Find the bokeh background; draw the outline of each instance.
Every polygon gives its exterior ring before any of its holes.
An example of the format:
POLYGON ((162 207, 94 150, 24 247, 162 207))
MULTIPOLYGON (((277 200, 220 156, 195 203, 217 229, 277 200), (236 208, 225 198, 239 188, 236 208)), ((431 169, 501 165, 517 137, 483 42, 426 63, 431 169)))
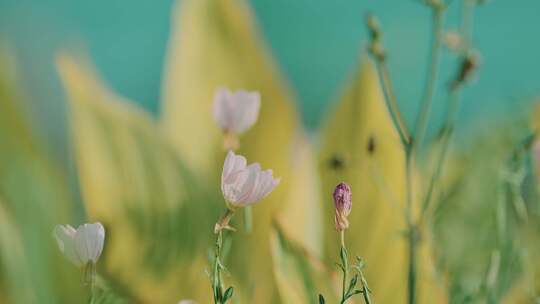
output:
MULTIPOLYGON (((401 205, 405 200, 404 151, 389 117, 375 69, 367 58, 368 35, 364 25, 367 12, 374 12, 381 22, 391 75, 406 122, 413 125, 426 78, 431 12, 421 1, 195 0, 132 1, 0 0, 0 303, 74 303, 89 295, 78 270, 64 260, 49 233, 56 224, 102 221, 107 231, 106 248, 98 266, 101 303, 173 303, 185 297, 209 302, 209 284, 205 273, 213 241, 212 226, 224 207, 218 184, 224 154, 221 135, 210 115, 212 96, 217 85, 261 90, 263 105, 258 123, 241 138, 240 152, 283 178, 280 187, 253 210, 253 231, 240 214, 232 222, 240 230, 230 238, 224 259, 232 274, 225 281, 236 286, 235 303, 312 303, 320 291, 333 303, 338 279, 335 269, 337 236, 332 220, 331 190, 339 181, 347 180, 353 188, 354 205, 348 242, 351 251, 362 256, 368 265, 366 272, 377 303, 405 303, 407 258, 401 205)), ((540 3, 534 0, 510 1, 451 0, 444 29, 459 29, 465 3, 483 2, 475 10, 473 46, 480 55, 480 68, 463 88, 462 101, 448 155, 436 188, 419 249, 419 303, 529 303, 540 294, 540 215, 538 188, 539 153, 532 153, 540 123, 536 104, 540 95, 538 34, 540 3)), ((441 68, 428 135, 411 178, 418 190, 426 190, 433 177, 445 130, 448 81, 455 76, 462 57, 443 47, 441 68)))
MULTIPOLYGON (((154 114, 158 111, 163 67, 170 30, 171 10, 174 0, 151 1, 106 0, 86 1, 53 0, 0 0, 0 37, 4 43, 9 43, 16 51, 24 81, 32 102, 29 107, 36 119, 36 123, 45 133, 52 149, 64 149, 65 125, 63 117, 64 103, 59 81, 53 65, 54 54, 61 48, 83 47, 88 51, 101 74, 115 90, 137 102, 154 114)), ((396 88, 406 116, 411 121, 420 96, 427 62, 429 28, 426 22, 429 17, 429 10, 420 8, 416 0, 394 1, 371 1, 251 0, 251 4, 263 35, 282 71, 296 91, 304 123, 309 129, 314 130, 320 125, 322 115, 328 111, 330 102, 335 98, 354 69, 361 49, 366 47, 367 37, 363 22, 366 12, 376 12, 384 27, 386 44, 390 54, 389 66, 396 81, 396 88)), ((496 0, 476 11, 475 44, 481 51, 482 71, 477 83, 466 94, 459 118, 468 126, 475 126, 474 121, 499 114, 524 110, 523 105, 531 102, 540 90, 540 83, 536 76, 540 68, 540 41, 536 39, 540 25, 536 17, 540 4, 534 0, 522 0, 518 2, 496 0)), ((458 28, 460 5, 453 5, 448 14, 449 27, 458 28)), ((452 63, 448 58, 443 64, 442 79, 454 71, 452 63)), ((435 118, 440 117, 441 101, 435 104, 435 118)))

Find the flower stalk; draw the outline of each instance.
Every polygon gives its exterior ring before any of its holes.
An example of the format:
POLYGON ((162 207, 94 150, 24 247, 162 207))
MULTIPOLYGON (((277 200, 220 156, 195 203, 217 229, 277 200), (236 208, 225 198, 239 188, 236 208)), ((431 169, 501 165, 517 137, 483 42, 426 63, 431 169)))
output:
MULTIPOLYGON (((431 201, 436 182, 439 178, 447 153, 449 144, 454 128, 459 101, 459 90, 478 65, 478 59, 470 52, 463 56, 462 64, 456 77, 450 85, 450 100, 442 136, 442 145, 435 169, 429 182, 428 187, 422 202, 420 216, 416 219, 413 214, 414 207, 413 197, 413 172, 417 155, 426 135, 433 100, 436 88, 444 26, 444 14, 449 4, 439 0, 429 0, 424 2, 432 9, 432 38, 425 86, 413 132, 409 133, 400 113, 390 80, 388 69, 386 65, 386 55, 381 39, 382 34, 377 21, 373 16, 368 16, 367 27, 371 37, 369 50, 376 63, 382 89, 384 93, 385 100, 395 127, 399 134, 405 150, 405 175, 406 183, 405 216, 407 228, 408 256, 408 304, 416 303, 417 297, 417 248, 421 240, 421 227, 431 201)), ((472 13, 463 17, 462 33, 466 38, 468 48, 471 41, 472 13)), ((471 10, 471 3, 466 3, 467 8, 471 10)))
MULTIPOLYGON (((367 304, 371 304, 369 295, 370 291, 361 269, 363 268, 363 263, 360 258, 357 257, 357 263, 351 266, 349 264, 348 254, 345 242, 345 230, 350 226, 347 218, 352 209, 352 196, 351 189, 348 184, 342 182, 336 186, 333 195, 335 211, 335 226, 340 238, 340 263, 337 264, 342 272, 342 288, 340 304, 344 304, 353 296, 357 294, 363 294, 365 303, 367 304), (350 268, 356 269, 358 273, 353 276, 349 282, 350 268), (360 289, 356 288, 359 279, 362 286, 360 289)), ((325 299, 323 295, 319 293, 319 304, 325 304, 325 299)))
POLYGON ((222 270, 226 270, 221 261, 221 252, 223 245, 223 229, 219 229, 217 232, 217 236, 215 244, 215 251, 213 268, 212 279, 212 284, 214 303, 217 304, 225 304, 228 300, 232 298, 234 290, 232 286, 228 287, 224 292, 224 285, 222 277, 222 270))
POLYGON ((96 303, 97 295, 97 291, 95 283, 96 277, 96 264, 102 252, 105 238, 105 230, 101 223, 96 223, 92 224, 85 224, 81 225, 76 229, 69 225, 57 225, 52 233, 60 250, 69 261, 82 270, 82 275, 83 283, 90 286, 90 294, 89 303, 92 304, 96 303))
POLYGON ((235 211, 239 208, 250 206, 258 202, 265 197, 279 184, 280 180, 274 178, 272 170, 261 170, 260 164, 256 163, 248 165, 245 157, 229 151, 225 159, 221 179, 221 188, 223 196, 225 200, 227 209, 223 216, 218 220, 214 226, 214 232, 217 236, 214 249, 214 258, 212 266, 211 281, 214 303, 217 304, 225 304, 232 298, 234 291, 233 287, 224 288, 222 273, 225 268, 221 260, 221 256, 223 244, 223 230, 236 231, 229 224, 235 211))

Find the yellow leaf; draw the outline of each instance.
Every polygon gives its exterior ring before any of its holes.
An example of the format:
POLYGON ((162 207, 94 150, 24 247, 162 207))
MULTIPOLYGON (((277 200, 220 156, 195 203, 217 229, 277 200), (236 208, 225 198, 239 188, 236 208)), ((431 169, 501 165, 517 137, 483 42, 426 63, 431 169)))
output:
POLYGON ((335 274, 325 268, 323 264, 316 258, 310 255, 300 244, 296 242, 288 235, 284 231, 281 227, 282 223, 276 223, 271 235, 272 261, 281 303, 318 303, 318 295, 322 293, 327 303, 337 303, 335 274))
POLYGON ((289 238, 300 244, 311 254, 319 258, 322 258, 322 236, 323 228, 321 224, 322 220, 322 210, 320 192, 320 181, 317 166, 316 156, 312 144, 306 134, 299 134, 295 144, 292 168, 292 173, 290 181, 286 181, 289 188, 283 208, 279 212, 279 218, 283 230, 286 231, 289 238))

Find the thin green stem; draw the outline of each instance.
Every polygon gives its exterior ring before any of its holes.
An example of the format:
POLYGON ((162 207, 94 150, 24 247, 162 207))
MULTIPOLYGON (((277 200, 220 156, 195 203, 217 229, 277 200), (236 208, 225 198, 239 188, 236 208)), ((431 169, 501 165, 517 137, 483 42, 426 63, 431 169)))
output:
POLYGON ((213 270, 213 277, 212 282, 214 302, 216 304, 221 304, 223 295, 223 287, 221 273, 221 263, 220 259, 221 251, 223 243, 223 231, 219 230, 217 233, 217 237, 215 245, 215 252, 213 270))
POLYGON ((474 13, 475 2, 468 0, 462 0, 461 23, 461 33, 465 43, 465 49, 468 49, 472 44, 473 37, 474 13))
POLYGON ((371 304, 371 299, 369 295, 369 289, 365 286, 367 285, 364 285, 363 290, 362 292, 365 304, 371 304))
POLYGON ((408 231, 408 282, 408 303, 412 304, 416 303, 416 283, 417 279, 416 262, 416 231, 413 216, 413 184, 412 167, 413 169, 412 145, 406 149, 406 166, 405 170, 406 178, 406 207, 405 205, 406 220, 408 231))
POLYGON ((413 226, 408 233, 409 237, 409 260, 408 283, 408 304, 416 303, 417 294, 416 292, 417 285, 416 287, 417 279, 417 250, 418 236, 418 232, 415 226, 413 226))
POLYGON ((340 304, 341 303, 345 303, 346 299, 347 288, 348 266, 348 258, 347 251, 345 245, 345 236, 344 238, 345 231, 341 229, 340 234, 340 256, 342 264, 343 269, 342 288, 342 296, 340 304))
POLYGON ((406 220, 408 231, 408 262, 409 266, 408 273, 408 303, 412 304, 416 303, 417 294, 417 282, 418 278, 417 267, 417 248, 419 237, 418 229, 413 214, 413 196, 413 174, 414 160, 419 149, 424 139, 429 120, 429 115, 431 111, 432 102, 436 86, 440 58, 441 40, 444 18, 444 7, 440 6, 432 6, 432 40, 430 54, 430 61, 427 72, 424 93, 413 133, 414 138, 406 148, 406 220))
POLYGON ((95 302, 95 285, 94 280, 93 278, 90 284, 90 304, 94 304, 95 302))
POLYGON ((385 101, 390 113, 390 115, 394 125, 398 131, 398 133, 403 144, 405 145, 409 144, 411 140, 411 136, 408 130, 404 120, 401 114, 393 88, 390 77, 388 68, 385 62, 385 59, 375 55, 376 61, 376 65, 385 101))
POLYGON ((96 303, 96 287, 95 289, 96 271, 95 265, 93 262, 89 262, 84 266, 83 273, 83 279, 85 284, 89 285, 90 288, 89 303, 92 304, 96 303))
POLYGON ((455 128, 460 101, 459 89, 451 90, 449 97, 448 108, 441 138, 441 143, 440 152, 435 161, 435 168, 429 182, 428 188, 422 204, 422 207, 420 217, 420 224, 424 220, 431 203, 434 191, 442 173, 448 153, 452 135, 453 135, 455 128))
POLYGON ((432 38, 429 63, 427 72, 423 98, 422 99, 419 113, 416 120, 414 132, 415 138, 415 144, 419 147, 421 146, 425 136, 429 120, 429 115, 431 110, 433 99, 435 92, 438 75, 439 65, 441 50, 441 44, 444 19, 444 7, 433 7, 432 12, 432 38))

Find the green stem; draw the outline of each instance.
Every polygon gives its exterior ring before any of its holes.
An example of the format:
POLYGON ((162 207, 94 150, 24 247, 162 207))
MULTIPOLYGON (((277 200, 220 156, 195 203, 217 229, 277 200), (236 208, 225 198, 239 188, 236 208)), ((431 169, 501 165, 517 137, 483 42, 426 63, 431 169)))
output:
POLYGON ((430 61, 427 72, 424 93, 421 103, 420 111, 416 120, 414 132, 416 140, 415 144, 419 147, 421 146, 424 139, 427 128, 434 95, 438 76, 439 65, 441 49, 441 44, 444 16, 444 9, 441 7, 433 7, 432 12, 432 38, 430 54, 430 61))
POLYGON ((362 291, 363 297, 365 304, 371 304, 371 300, 369 294, 369 289, 366 281, 362 272, 360 272, 363 288, 363 293, 362 291))
POLYGON ((221 269, 222 265, 220 259, 221 251, 223 243, 223 233, 221 229, 217 233, 217 237, 215 245, 215 253, 213 269, 213 281, 212 285, 213 289, 214 303, 217 304, 221 304, 223 295, 223 287, 221 273, 221 269))
POLYGON ((346 247, 345 248, 345 243, 344 230, 341 230, 340 233, 340 256, 342 264, 343 269, 342 290, 342 297, 340 303, 342 304, 346 302, 347 283, 348 271, 348 257, 346 247))
POLYGON ((92 304, 96 303, 96 285, 95 287, 96 273, 95 264, 91 263, 93 262, 89 262, 84 266, 83 273, 83 279, 85 283, 89 285, 90 289, 89 303, 92 304))
POLYGON ((416 303, 417 282, 418 278, 417 267, 417 245, 419 239, 417 226, 413 214, 413 170, 414 162, 417 152, 423 141, 427 129, 432 102, 435 90, 438 72, 444 16, 444 7, 437 6, 433 6, 432 9, 433 16, 432 21, 432 41, 430 55, 430 61, 426 78, 426 83, 424 93, 414 131, 414 138, 406 148, 406 220, 408 231, 408 262, 409 266, 408 275, 408 303, 412 304, 416 303))
POLYGON ((447 157, 452 136, 455 128, 460 101, 459 90, 457 89, 451 91, 449 98, 448 108, 444 125, 444 127, 441 139, 441 145, 440 152, 435 161, 435 168, 429 182, 428 188, 423 202, 420 217, 420 222, 423 221, 429 209, 436 186, 440 178, 447 157))
POLYGON ((472 38, 473 33, 474 19, 474 13, 475 3, 470 0, 462 0, 461 23, 461 33, 465 43, 465 49, 469 49, 472 44, 473 36, 472 38))
POLYGON ((408 267, 409 265, 408 274, 408 304, 414 304, 416 301, 416 283, 417 279, 416 262, 416 246, 417 244, 415 234, 413 214, 413 182, 412 170, 413 164, 413 145, 406 148, 406 198, 406 207, 405 205, 406 220, 408 231, 408 267))
POLYGON ((404 145, 409 144, 411 137, 404 120, 399 109, 397 101, 392 85, 389 74, 388 68, 385 62, 385 59, 375 55, 376 61, 376 65, 385 101, 389 110, 393 123, 397 130, 401 140, 404 145))
POLYGON ((416 298, 417 266, 417 248, 418 234, 417 230, 415 226, 413 226, 408 233, 409 237, 409 261, 408 284, 408 304, 416 303, 416 298))

